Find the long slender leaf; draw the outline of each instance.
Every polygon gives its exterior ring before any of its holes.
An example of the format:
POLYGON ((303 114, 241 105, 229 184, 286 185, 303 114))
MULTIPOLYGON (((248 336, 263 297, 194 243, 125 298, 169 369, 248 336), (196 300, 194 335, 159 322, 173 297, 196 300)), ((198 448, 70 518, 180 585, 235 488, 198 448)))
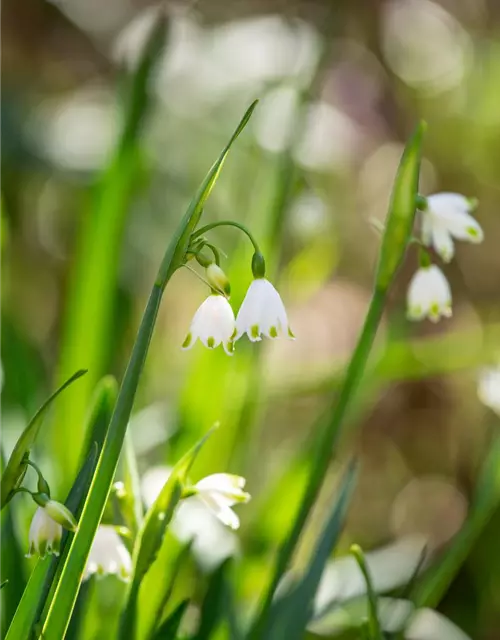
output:
POLYGON ((75 381, 88 372, 85 370, 79 370, 63 383, 44 403, 33 417, 19 438, 10 457, 2 476, 1 483, 1 509, 13 498, 13 491, 21 483, 27 468, 25 458, 29 453, 35 441, 42 423, 42 419, 46 411, 59 394, 75 381))
POLYGON ((494 513, 500 504, 500 437, 497 436, 489 450, 481 471, 470 513, 465 523, 460 531, 456 536, 445 554, 435 566, 428 570, 416 587, 413 599, 417 606, 423 606, 434 607, 438 605, 452 581, 467 558, 477 540, 494 513))
POLYGON ((226 591, 228 578, 228 572, 233 559, 228 558, 214 571, 210 578, 207 591, 201 607, 199 628, 193 640, 208 640, 215 631, 225 614, 226 591))
POLYGON ((166 40, 166 15, 160 11, 143 50, 138 65, 128 82, 123 128, 107 170, 98 182, 83 216, 76 256, 68 286, 68 299, 62 338, 60 366, 56 376, 58 380, 64 379, 75 366, 85 365, 90 371, 84 384, 58 405, 51 431, 52 450, 58 454, 58 462, 63 471, 63 477, 73 477, 80 456, 85 435, 81 427, 95 386, 108 367, 110 354, 109 345, 116 300, 116 293, 123 236, 130 205, 141 184, 142 159, 140 151, 140 138, 151 107, 150 80, 166 40), (72 425, 72 449, 68 450, 64 447, 67 425, 72 425))
POLYGON ((179 604, 170 615, 157 629, 152 637, 152 640, 175 640, 183 617, 189 605, 189 600, 187 599, 179 603, 179 604))
POLYGON ((137 537, 134 549, 134 571, 130 589, 120 626, 120 637, 124 640, 134 636, 136 625, 136 612, 139 590, 142 580, 158 555, 168 526, 182 495, 183 486, 187 479, 187 475, 199 451, 212 432, 211 430, 175 465, 168 479, 154 503, 147 513, 142 527, 137 537))
MULTIPOLYGON (((60 562, 62 561, 67 550, 67 542, 69 533, 65 531, 61 544, 61 555, 57 557, 47 557, 39 559, 31 575, 7 634, 6 640, 24 640, 29 638, 41 614, 47 599, 60 562)), ((97 460, 97 444, 91 451, 72 488, 65 503, 68 508, 77 516, 80 511, 94 471, 97 460)))
POLYGON ((201 214, 202 205, 208 196, 217 178, 231 146, 248 121, 256 103, 250 106, 229 142, 209 172, 183 218, 166 251, 148 302, 120 390, 117 402, 109 426, 103 448, 86 503, 79 523, 79 527, 71 542, 71 547, 61 575, 54 599, 43 628, 44 640, 61 640, 64 636, 78 592, 82 574, 94 536, 103 513, 118 462, 139 381, 143 368, 153 331, 164 288, 173 273, 183 264, 191 233, 201 214))
POLYGON ((286 570, 313 505, 320 490, 331 460, 332 450, 338 440, 347 412, 359 386, 366 366, 383 312, 389 288, 400 265, 408 244, 415 213, 419 175, 421 148, 424 125, 421 123, 407 144, 397 171, 387 218, 386 229, 383 238, 375 285, 367 315, 352 356, 345 373, 339 393, 335 397, 328 417, 320 421, 317 427, 317 446, 311 462, 311 470, 309 478, 299 510, 291 529, 278 554, 272 578, 264 594, 260 608, 250 632, 250 637, 254 640, 261 640, 266 627, 268 614, 276 589, 286 570))
POLYGON ((281 638, 289 640, 301 639, 312 616, 314 599, 327 562, 339 538, 344 526, 347 512, 354 489, 356 477, 356 464, 351 461, 341 481, 338 498, 334 505, 330 516, 325 526, 314 553, 309 567, 301 580, 296 583, 291 592, 275 603, 270 613, 269 631, 262 636, 262 640, 271 640, 281 638))

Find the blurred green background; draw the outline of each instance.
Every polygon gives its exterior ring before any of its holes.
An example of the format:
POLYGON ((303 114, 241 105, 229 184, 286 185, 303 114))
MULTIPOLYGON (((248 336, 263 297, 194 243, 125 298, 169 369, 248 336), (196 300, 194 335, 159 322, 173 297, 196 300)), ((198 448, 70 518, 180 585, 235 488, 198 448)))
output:
MULTIPOLYGON (((130 103, 130 78, 158 9, 140 0, 4 0, 2 10, 2 442, 7 456, 28 419, 54 387, 80 367, 90 373, 66 392, 45 422, 35 455, 58 499, 63 499, 75 476, 85 438, 86 414, 95 384, 107 372, 121 379, 148 293, 166 245, 195 190, 251 100, 261 99, 253 120, 235 146, 204 212, 204 222, 233 218, 247 224, 264 248, 272 277, 283 296, 297 340, 253 345, 242 339, 233 358, 198 346, 186 353, 180 349, 193 314, 208 291, 187 269, 177 273, 167 288, 130 427, 147 503, 156 494, 169 466, 218 419, 221 425, 196 462, 193 478, 226 470, 246 476, 253 501, 240 511, 243 526, 237 536, 214 525, 211 539, 200 540, 191 573, 210 571, 224 556, 238 554, 239 597, 253 604, 268 576, 271 556, 289 528, 303 485, 312 424, 325 408, 355 341, 368 305, 379 239, 370 220, 383 220, 402 145, 420 117, 428 122, 421 177, 421 192, 455 191, 479 198, 477 217, 486 234, 482 246, 460 244, 455 261, 445 269, 454 293, 454 319, 437 324, 410 324, 405 317, 405 290, 418 261, 411 249, 394 289, 374 357, 349 426, 297 558, 305 557, 332 501, 340 464, 355 451, 362 461, 362 470, 341 549, 356 541, 369 551, 422 534, 436 563, 466 518, 479 469, 499 420, 479 403, 476 392, 477 370, 495 359, 500 337, 500 216, 500 6, 495 0, 289 1, 180 2, 167 5, 168 34, 149 83, 149 95, 130 103)), ((500 639, 500 510, 483 531, 438 608, 475 640, 500 639)), ((236 311, 251 280, 251 246, 232 229, 212 233, 228 257, 222 263, 230 278, 236 311)), ((6 568, 14 557, 7 541, 16 538, 23 554, 33 508, 27 498, 17 497, 3 530, 2 563, 6 568)), ((111 612, 107 622, 88 619, 84 638, 104 638, 102 624, 113 624, 113 601, 119 588, 110 577, 92 588, 102 610, 111 612)), ((23 559, 3 607, 8 619, 31 565, 23 559)), ((182 540, 205 526, 204 514, 193 514, 173 532, 182 540)), ((399 556, 383 570, 392 573, 405 558, 399 556)))

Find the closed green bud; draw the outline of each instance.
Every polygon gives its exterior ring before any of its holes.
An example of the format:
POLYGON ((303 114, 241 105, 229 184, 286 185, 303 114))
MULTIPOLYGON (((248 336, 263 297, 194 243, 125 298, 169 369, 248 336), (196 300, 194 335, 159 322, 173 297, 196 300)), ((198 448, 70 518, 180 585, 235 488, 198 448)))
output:
POLYGON ((75 531, 77 528, 77 523, 75 518, 71 512, 62 504, 53 500, 48 500, 44 507, 46 512, 53 520, 61 525, 66 529, 70 531, 75 531))
MULTIPOLYGON (((412 232, 417 203, 422 138, 426 123, 420 123, 407 144, 400 162, 395 180, 385 226, 376 278, 377 289, 383 290, 387 289, 403 259, 412 232)), ((420 201, 417 206, 425 206, 420 201)))
POLYGON ((208 282, 213 289, 229 298, 231 290, 229 280, 223 270, 219 266, 212 262, 206 269, 206 277, 208 282))

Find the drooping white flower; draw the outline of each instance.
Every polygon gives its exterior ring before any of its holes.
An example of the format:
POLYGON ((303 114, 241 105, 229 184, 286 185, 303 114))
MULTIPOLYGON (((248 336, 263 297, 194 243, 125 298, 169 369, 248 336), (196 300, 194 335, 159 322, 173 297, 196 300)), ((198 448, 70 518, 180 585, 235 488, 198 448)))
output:
POLYGON ((193 488, 193 491, 201 500, 217 517, 222 523, 233 529, 239 528, 240 523, 238 517, 230 507, 238 503, 247 503, 250 499, 250 495, 243 491, 246 481, 243 477, 224 473, 218 473, 206 477, 198 482, 193 488))
POLYGON ((482 403, 500 415, 500 367, 492 367, 483 370, 479 375, 478 386, 478 396, 482 403))
POLYGON ((123 581, 128 581, 132 571, 132 560, 128 550, 114 527, 110 525, 100 525, 97 530, 95 537, 92 544, 85 569, 83 578, 87 579, 94 575, 101 577, 108 575, 115 575, 123 581))
POLYGON ((47 554, 59 555, 61 537, 62 535, 62 526, 50 516, 44 507, 39 506, 36 511, 32 520, 29 531, 29 550, 26 556, 30 557, 35 554, 43 558, 47 554))
POLYGON ((190 349, 198 338, 207 348, 215 348, 222 343, 225 351, 228 355, 232 355, 234 348, 235 320, 233 311, 228 301, 224 296, 216 294, 212 294, 200 305, 193 318, 189 332, 182 346, 183 349, 190 349))
MULTIPOLYGON (((202 569, 208 572, 213 571, 222 561, 239 553, 239 541, 234 532, 228 529, 201 500, 197 494, 182 500, 174 514, 170 527, 174 536, 183 543, 191 542, 191 551, 202 569)), ((149 467, 141 479, 141 489, 145 503, 148 508, 153 504, 170 476, 172 469, 166 466, 149 467)))
POLYGON ((435 265, 429 265, 420 267, 413 277, 408 288, 407 299, 407 313, 409 318, 413 320, 420 320, 427 317, 432 321, 437 322, 441 317, 451 317, 452 313, 452 309, 451 305, 452 301, 451 290, 448 282, 442 271, 435 265))
POLYGON ((236 322, 236 340, 246 333, 251 341, 260 341, 262 335, 272 338, 285 336, 294 339, 294 335, 289 325, 286 311, 280 296, 274 286, 266 278, 255 278, 251 284, 237 315, 236 322))
POLYGON ((432 246, 445 262, 449 262, 454 257, 454 239, 478 243, 483 242, 483 230, 470 212, 473 206, 470 200, 460 194, 452 193, 439 193, 426 197, 427 207, 423 212, 422 235, 423 242, 428 246, 432 246))

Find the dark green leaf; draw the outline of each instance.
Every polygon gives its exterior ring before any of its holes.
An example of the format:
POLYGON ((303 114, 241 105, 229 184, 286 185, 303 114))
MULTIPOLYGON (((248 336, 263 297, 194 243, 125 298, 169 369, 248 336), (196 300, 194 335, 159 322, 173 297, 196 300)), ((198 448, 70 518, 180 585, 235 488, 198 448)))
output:
MULTIPOLYGON (((69 532, 64 532, 61 544, 61 555, 57 557, 52 556, 39 559, 31 575, 7 634, 6 640, 24 640, 30 637, 33 629, 48 602, 50 592, 59 566, 63 561, 67 552, 69 532)), ((97 460, 97 445, 94 445, 71 490, 65 503, 66 507, 76 515, 80 512, 94 472, 97 460)))
POLYGON ((151 639, 152 640, 174 640, 177 638, 177 634, 185 612, 189 605, 189 600, 187 599, 179 604, 170 615, 157 629, 151 639))
POLYGON ((198 630, 194 640, 208 640, 216 629, 221 621, 226 615, 226 598, 228 575, 228 571, 231 564, 231 559, 227 559, 214 571, 210 578, 207 591, 205 597, 201 606, 200 621, 198 630))
POLYGON ((351 462, 340 484, 339 496, 321 535, 309 566, 301 580, 297 581, 289 593, 282 598, 276 601, 271 610, 268 630, 262 638, 268 640, 277 640, 281 638, 288 640, 302 639, 313 612, 313 605, 318 586, 326 564, 341 534, 354 488, 356 477, 356 464, 351 462))
POLYGON ((68 379, 47 399, 34 416, 18 440, 10 457, 2 476, 1 485, 1 496, 0 501, 2 509, 10 500, 14 494, 13 492, 21 483, 27 468, 25 460, 29 454, 38 434, 42 421, 42 417, 51 404, 57 397, 60 393, 75 381, 86 373, 86 370, 79 370, 68 379))

